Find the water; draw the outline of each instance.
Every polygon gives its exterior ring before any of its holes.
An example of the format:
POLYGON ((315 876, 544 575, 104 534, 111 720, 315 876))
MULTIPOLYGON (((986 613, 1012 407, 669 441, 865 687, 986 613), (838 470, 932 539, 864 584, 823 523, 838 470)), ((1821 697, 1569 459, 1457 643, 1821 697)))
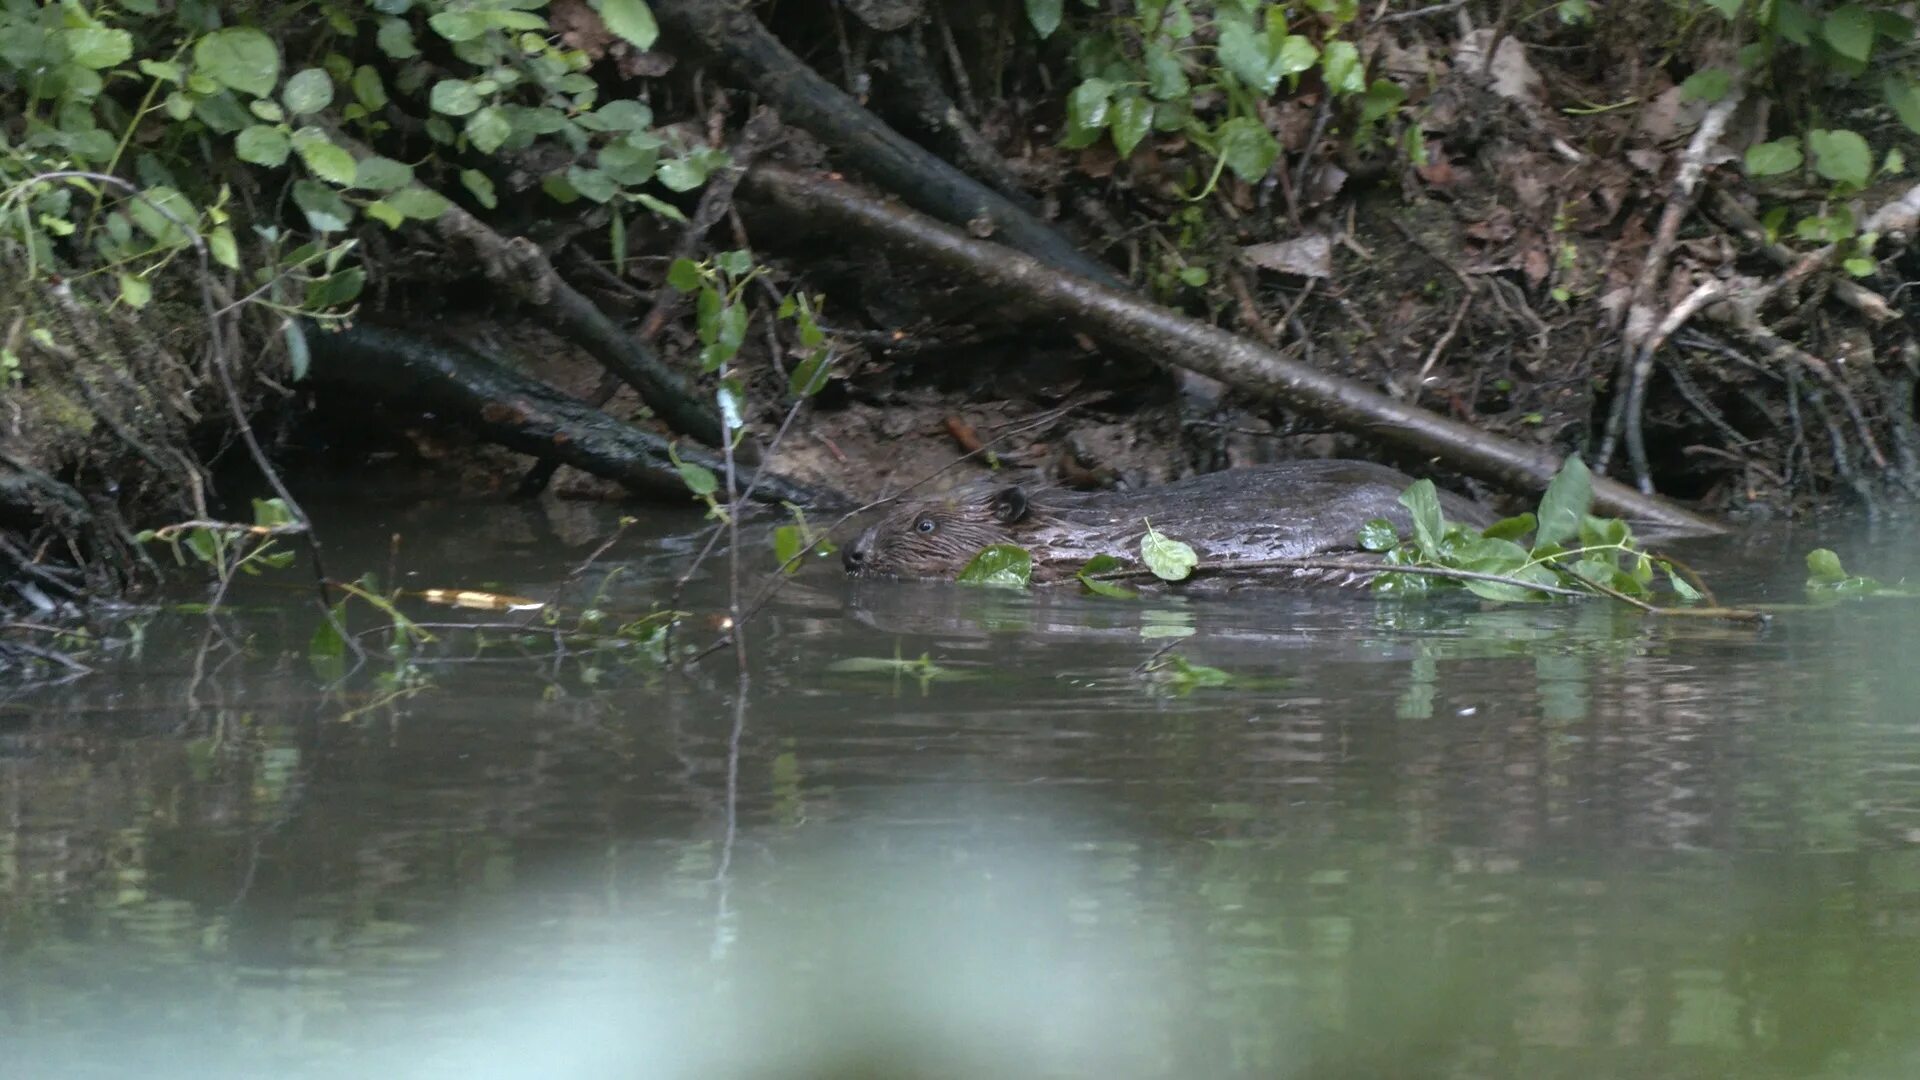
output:
MULTIPOLYGON (((138 652, 93 678, 0 701, 0 1076, 613 1076, 1908 1077, 1920 1071, 1920 602, 1872 601, 1784 615, 1768 630, 1642 619, 1595 603, 1515 608, 1277 594, 1137 601, 844 581, 823 565, 797 578, 749 628, 751 691, 740 709, 730 653, 674 675, 626 650, 479 647, 474 633, 441 631, 409 679, 370 670, 324 679, 304 655, 316 619, 306 590, 243 586, 231 618, 155 617, 138 652), (1176 638, 1174 655, 1230 673, 1229 686, 1195 686, 1134 670, 1176 638), (925 655, 938 672, 888 671, 881 661, 925 655)), ((551 596, 614 526, 609 510, 439 505, 406 510, 365 503, 327 507, 336 577, 397 566, 408 583, 551 596)), ((1920 567, 1904 528, 1765 534, 1687 550, 1730 600, 1796 602, 1809 546, 1838 546, 1853 570, 1893 580, 1920 567)), ((695 545, 696 520, 670 517, 632 527, 584 580, 619 566, 598 605, 632 615, 665 598, 695 545)), ((718 562, 687 588, 685 641, 709 641, 726 580, 718 562)), ((407 605, 421 620, 497 622, 506 617, 407 605)))

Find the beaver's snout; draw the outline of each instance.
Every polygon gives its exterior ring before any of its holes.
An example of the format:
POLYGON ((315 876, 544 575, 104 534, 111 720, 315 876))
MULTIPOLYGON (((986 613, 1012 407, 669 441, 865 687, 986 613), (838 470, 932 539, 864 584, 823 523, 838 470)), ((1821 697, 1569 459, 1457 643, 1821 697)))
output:
POLYGON ((868 560, 872 546, 872 530, 868 529, 850 543, 843 552, 843 565, 848 574, 860 574, 868 560))

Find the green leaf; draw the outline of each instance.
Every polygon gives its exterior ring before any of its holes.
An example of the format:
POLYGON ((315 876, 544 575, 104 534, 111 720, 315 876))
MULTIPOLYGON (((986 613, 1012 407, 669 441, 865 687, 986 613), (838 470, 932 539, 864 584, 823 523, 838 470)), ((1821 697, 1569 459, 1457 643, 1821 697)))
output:
POLYGON ((1878 264, 1874 259, 1856 256, 1843 261, 1843 268, 1853 277, 1868 277, 1876 273, 1878 269, 1878 264))
POLYGON ((433 111, 450 116, 465 116, 480 108, 483 102, 482 96, 469 81, 457 79, 444 79, 435 83, 430 92, 429 103, 433 111))
POLYGON ((145 278, 127 272, 119 272, 118 279, 120 300, 132 308, 138 309, 143 308, 150 302, 152 295, 152 286, 145 278))
POLYGON ((469 116, 464 132, 474 147, 484 153, 491 153, 499 148, 512 133, 511 123, 500 108, 491 105, 469 116))
POLYGON ((391 229, 398 229, 406 222, 406 215, 383 199, 376 199, 362 206, 362 213, 391 229))
POLYGON ((254 125, 243 130, 236 136, 235 149, 237 156, 244 161, 270 168, 277 168, 284 164, 290 152, 291 146, 286 133, 281 128, 265 125, 254 125))
POLYGON ((304 379, 310 367, 310 350, 304 334, 296 320, 288 319, 282 324, 282 334, 288 349, 290 370, 293 380, 297 382, 304 379))
POLYGON ((1863 188, 1869 180, 1873 168, 1872 155, 1867 143, 1860 135, 1850 130, 1813 129, 1808 132, 1808 143, 1814 155, 1814 168, 1818 174, 1837 183, 1844 183, 1863 188))
POLYGON ((295 182, 292 191, 294 202, 303 211, 311 228, 318 233, 344 231, 352 221, 353 211, 332 188, 311 179, 302 179, 295 182))
POLYGON ((1369 86, 1363 102, 1360 121, 1363 126, 1374 123, 1392 114, 1406 99, 1406 91, 1396 83, 1385 79, 1377 79, 1369 86))
POLYGON ((444 39, 456 43, 470 41, 482 35, 491 27, 483 12, 468 11, 442 11, 430 16, 428 20, 429 26, 444 39))
POLYGON ((1718 102, 1724 98, 1731 87, 1731 73, 1721 68, 1704 68, 1691 75, 1681 84, 1682 100, 1688 101, 1718 102))
POLYGON ((671 159, 661 164, 656 172, 662 185, 675 192, 684 192, 699 187, 707 179, 708 171, 698 160, 689 155, 671 159))
POLYGON ((411 166, 387 157, 376 155, 359 160, 356 164, 352 187, 381 192, 389 192, 405 187, 413 182, 414 174, 411 166))
POLYGON ((357 166, 354 158, 348 151, 333 144, 323 130, 314 125, 293 132, 291 143, 303 162, 314 175, 335 185, 344 187, 353 184, 357 166))
POLYGON ((1114 572, 1125 568, 1121 560, 1112 555, 1100 554, 1089 559, 1077 573, 1077 577, 1086 589, 1097 595, 1117 599, 1132 599, 1138 595, 1134 591, 1123 587, 1112 581, 1099 579, 1097 575, 1114 572))
POLYGON ((1736 17, 1742 5, 1745 0, 1704 0, 1705 4, 1717 11, 1726 19, 1730 21, 1736 17))
POLYGON ((1358 534, 1358 543, 1362 549, 1373 552, 1385 552, 1397 547, 1400 542, 1399 531, 1391 521, 1385 518, 1374 518, 1363 524, 1358 534))
POLYGON ((369 65, 361 65, 355 70, 351 83, 357 101, 370 112, 378 111, 388 105, 389 99, 379 73, 369 65))
POLYGON ((322 310, 349 304, 359 296, 365 284, 365 272, 361 267, 353 266, 308 283, 305 296, 305 306, 310 310, 322 310))
POLYGON ((409 59, 419 55, 414 39, 411 25, 404 20, 396 18, 383 19, 376 35, 376 44, 383 53, 392 59, 409 59))
POLYGON ((172 187, 156 186, 146 190, 144 198, 129 200, 127 210, 134 222, 161 247, 183 247, 189 242, 183 226, 191 227, 200 216, 190 200, 172 187))
POLYGON ((1187 98, 1191 92, 1190 83, 1177 55, 1165 45, 1155 43, 1146 48, 1146 68, 1148 79, 1148 92, 1155 100, 1168 101, 1187 98))
POLYGON ((653 111, 644 104, 631 99, 614 99, 600 106, 591 116, 603 129, 630 132, 646 131, 653 124, 653 111))
POLYGON ((1220 12, 1216 56, 1222 66, 1262 97, 1270 95, 1276 90, 1282 76, 1275 53, 1269 51, 1269 39, 1256 28, 1250 17, 1229 8, 1220 12))
POLYGON ((1847 580, 1848 576, 1837 553, 1829 549, 1821 548, 1810 551, 1806 557, 1806 563, 1809 573, 1808 586, 1832 585, 1847 580))
POLYGON ((308 642, 308 660, 317 675, 324 679, 337 679, 344 676, 347 644, 337 627, 345 627, 345 600, 341 600, 331 611, 332 618, 322 620, 308 642))
POLYGON ((1032 557, 1025 549, 1012 545, 992 545, 983 549, 972 558, 958 576, 957 581, 962 584, 1025 589, 1029 585, 1032 571, 1032 557))
POLYGON ((1558 16, 1563 24, 1574 25, 1590 22, 1592 18, 1591 6, 1587 0, 1561 0, 1556 9, 1558 16))
POLYGON ((1861 4, 1849 4, 1832 12, 1821 22, 1821 32, 1824 39, 1841 55, 1863 63, 1870 58, 1874 37, 1874 22, 1872 14, 1861 4))
POLYGON ((747 275, 755 266, 751 250, 737 249, 718 253, 714 258, 714 264, 723 272, 734 277, 747 275))
POLYGON ((406 217, 419 220, 433 220, 452 208, 452 202, 436 191, 421 186, 414 186, 393 192, 385 197, 385 201, 406 217))
POLYGON ((1772 176, 1797 170, 1804 161, 1797 137, 1787 137, 1775 141, 1757 144, 1747 150, 1745 156, 1745 167, 1749 175, 1756 177, 1772 176))
POLYGON ((133 42, 129 31, 96 27, 68 28, 60 33, 70 62, 89 69, 102 70, 115 67, 126 62, 132 56, 133 42))
POLYGON ((281 68, 280 52, 274 41, 260 30, 244 27, 236 27, 212 31, 197 42, 194 51, 195 73, 209 76, 224 86, 258 97, 268 96, 278 81, 281 68))
POLYGON ((1883 81, 1883 97, 1904 126, 1916 133, 1920 133, 1920 86, 1904 79, 1890 77, 1883 81))
POLYGON ((1536 516, 1530 512, 1521 514, 1503 519, 1486 528, 1481 535, 1486 538, 1516 541, 1534 532, 1537 526, 1536 516))
POLYGON ((697 497, 703 498, 714 495, 719 489, 718 478, 712 471, 698 464, 685 462, 676 462, 676 469, 690 492, 697 497))
POLYGON ((1150 129, 1154 110, 1153 104, 1137 94, 1125 94, 1113 103, 1110 131, 1115 146, 1123 158, 1129 157, 1134 148, 1141 142, 1150 129))
POLYGON ((607 203, 618 192, 618 186, 614 180, 598 169, 584 168, 576 165, 568 167, 567 174, 568 182, 583 196, 597 203, 607 203))
POLYGON ((1423 478, 1417 481, 1398 497, 1398 502, 1409 509, 1412 516, 1414 539, 1422 555, 1430 559, 1438 559, 1442 552, 1442 540, 1445 530, 1444 516, 1441 509, 1436 488, 1431 480, 1423 478))
POLYGON ((1307 37, 1292 34, 1283 41, 1277 57, 1277 69, 1283 77, 1308 70, 1319 59, 1320 51, 1307 37))
POLYGON ((1180 581, 1189 577, 1198 561, 1197 555, 1192 547, 1184 542, 1166 537, 1155 530, 1149 525, 1140 542, 1140 550, 1143 563, 1155 576, 1167 581, 1180 581))
POLYGON ((643 0, 599 0, 596 6, 607 29, 642 51, 650 49, 658 36, 658 28, 652 13, 643 0))
POLYGON ((700 288, 702 281, 700 265, 690 258, 677 258, 670 265, 666 280, 671 287, 682 293, 691 293, 700 288))
POLYGON ((826 348, 814 348, 794 369, 789 378, 789 390, 795 397, 810 397, 825 386, 829 375, 831 353, 826 348))
POLYGON ((1063 0, 1025 0, 1025 8, 1028 19, 1035 32, 1043 39, 1051 36, 1060 26, 1063 16, 1063 0))
POLYGON ((220 225, 209 231, 206 235, 210 255, 215 262, 229 269, 239 269, 239 256, 236 239, 231 229, 225 225, 220 225))
POLYGON ((638 192, 631 195, 633 199, 656 214, 666 219, 683 225, 687 223, 687 219, 681 211, 676 207, 644 192, 638 192))
POLYGON ((1081 82, 1069 95, 1067 105, 1067 130, 1066 145, 1073 147, 1090 145, 1110 121, 1110 108, 1115 86, 1105 79, 1093 78, 1081 82))
POLYGON ((1322 68, 1328 86, 1336 94, 1355 94, 1364 92, 1366 88, 1364 64, 1354 43, 1342 40, 1329 43, 1323 51, 1322 68))
POLYGON ((1181 268, 1177 274, 1178 279, 1188 286, 1197 288, 1205 285, 1210 279, 1210 273, 1206 267, 1202 266, 1189 265, 1181 268))
POLYGON ((1218 155, 1243 182, 1256 183, 1265 177, 1280 153, 1280 146, 1271 133, 1258 121, 1249 117, 1237 117, 1225 121, 1218 130, 1218 155))
POLYGON ((493 209, 498 205, 493 182, 485 174, 473 169, 462 170, 460 177, 461 183, 484 208, 493 209))
POLYGON ((1533 549, 1537 553, 1548 546, 1561 544, 1578 535, 1591 506, 1592 484, 1590 472, 1578 455, 1570 455, 1549 485, 1543 497, 1537 517, 1537 529, 1533 549))
POLYGON ((281 99, 289 113, 298 116, 319 112, 333 103, 334 87, 332 79, 324 70, 317 68, 307 68, 290 77, 282 91, 281 99))

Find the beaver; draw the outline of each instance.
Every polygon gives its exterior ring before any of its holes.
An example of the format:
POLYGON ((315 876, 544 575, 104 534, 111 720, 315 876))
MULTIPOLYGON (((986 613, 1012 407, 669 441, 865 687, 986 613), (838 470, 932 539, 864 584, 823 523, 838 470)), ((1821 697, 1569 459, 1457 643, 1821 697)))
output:
MULTIPOLYGON (((1033 581, 1050 582, 1072 578, 1093 556, 1110 554, 1129 568, 1139 565, 1139 543, 1149 524, 1162 535, 1191 544, 1202 562, 1221 563, 1292 558, 1360 551, 1357 535, 1367 520, 1384 517, 1406 536, 1411 530, 1411 515, 1397 500, 1414 479, 1385 465, 1353 460, 1303 460, 1215 472, 1151 488, 1110 491, 1031 490, 1021 486, 967 487, 945 496, 903 504, 861 534, 843 553, 849 575, 951 579, 985 546, 1018 545, 1033 556, 1033 581)), ((1492 522, 1495 516, 1477 502, 1443 490, 1439 495, 1446 519, 1480 528, 1492 522)), ((1361 580, 1363 575, 1341 574, 1341 580, 1361 580)))

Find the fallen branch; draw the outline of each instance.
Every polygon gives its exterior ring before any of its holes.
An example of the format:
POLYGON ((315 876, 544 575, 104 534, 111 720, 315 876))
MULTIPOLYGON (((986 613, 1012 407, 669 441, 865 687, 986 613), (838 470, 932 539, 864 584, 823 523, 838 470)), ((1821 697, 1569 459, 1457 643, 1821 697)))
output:
MULTIPOLYGON (((667 439, 624 423, 545 384, 509 370, 461 345, 436 341, 395 329, 361 324, 332 334, 309 329, 312 358, 309 379, 317 385, 343 389, 371 400, 430 411, 507 448, 532 456, 552 457, 594 475, 614 480, 637 494, 686 500, 691 496, 670 455, 720 475, 726 463, 713 451, 683 444, 671 450, 667 439)), ((831 504, 836 497, 763 469, 740 471, 754 498, 767 503, 831 504)))
MULTIPOLYGON (((1560 469, 1563 461, 1550 451, 1517 443, 1387 398, 1357 381, 1318 371, 1222 329, 1167 310, 1121 290, 1068 275, 1033 258, 969 236, 837 180, 764 163, 749 171, 745 190, 800 224, 855 231, 970 280, 981 289, 1021 297, 1025 302, 1048 309, 1081 331, 1164 364, 1215 378, 1258 397, 1272 399, 1346 429, 1372 435, 1516 491, 1537 495, 1560 469)), ((1720 524, 1673 504, 1596 476, 1592 486, 1599 511, 1670 530, 1707 533, 1724 531, 1720 524)))
POLYGON ((654 0, 653 9, 667 28, 695 40, 720 57, 789 123, 805 129, 844 156, 847 163, 922 212, 980 235, 995 235, 1012 248, 1082 277, 1119 284, 1113 272, 1015 203, 892 129, 801 61, 744 8, 728 0, 654 0))

